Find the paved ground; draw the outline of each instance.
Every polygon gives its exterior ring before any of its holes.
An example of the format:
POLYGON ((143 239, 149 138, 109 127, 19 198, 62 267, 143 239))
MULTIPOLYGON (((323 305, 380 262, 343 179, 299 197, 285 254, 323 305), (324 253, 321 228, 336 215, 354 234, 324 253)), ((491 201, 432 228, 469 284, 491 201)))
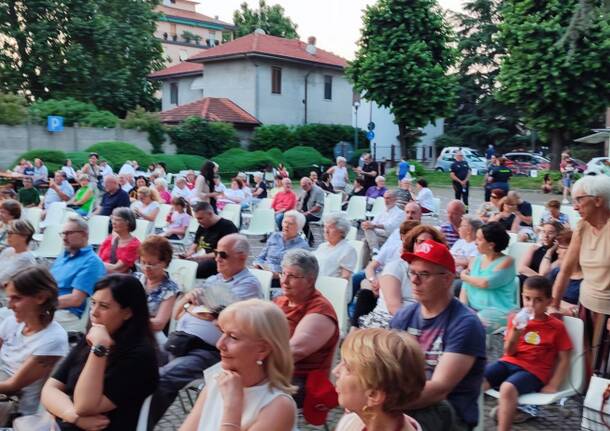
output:
MULTIPOLYGON (((539 417, 519 425, 515 425, 514 429, 519 431, 542 430, 575 430, 579 429, 582 412, 582 405, 583 397, 577 397, 567 402, 564 410, 555 406, 541 409, 539 417)), ((186 415, 183 405, 190 411, 190 404, 186 391, 182 391, 181 396, 171 407, 155 429, 157 431, 171 431, 178 430, 186 415)), ((530 203, 544 205, 549 199, 558 197, 554 195, 545 195, 538 192, 524 191, 521 196, 530 203)), ((495 430, 495 422, 488 415, 490 409, 496 405, 496 401, 489 397, 485 397, 485 430, 495 430)), ((437 197, 441 198, 443 213, 449 200, 453 199, 453 190, 448 188, 434 188, 433 192, 437 197)), ((471 190, 470 208, 476 210, 483 201, 483 189, 471 190)), ((488 352, 488 358, 492 360, 498 357, 501 347, 501 340, 494 339, 488 352)), ((333 429, 342 414, 342 410, 338 408, 330 412, 328 420, 329 429, 333 429)), ((299 417, 299 429, 306 431, 315 430, 323 430, 325 427, 315 427, 304 423, 303 418, 299 417)), ((257 238, 251 240, 252 256, 256 256, 262 247, 262 243, 257 238)), ((317 239, 321 238, 321 233, 318 229, 315 233, 317 239)))

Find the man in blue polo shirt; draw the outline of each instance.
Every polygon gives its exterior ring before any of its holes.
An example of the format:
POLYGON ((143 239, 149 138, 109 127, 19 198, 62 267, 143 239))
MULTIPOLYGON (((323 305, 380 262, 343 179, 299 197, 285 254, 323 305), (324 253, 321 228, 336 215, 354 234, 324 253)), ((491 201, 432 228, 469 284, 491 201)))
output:
POLYGON ((450 176, 454 190, 456 200, 463 200, 465 206, 468 207, 469 184, 470 170, 469 164, 464 159, 464 154, 460 151, 455 152, 455 159, 450 168, 450 176))
POLYGON ((95 283, 105 275, 106 271, 103 263, 88 243, 88 224, 82 219, 78 217, 73 217, 66 222, 61 233, 65 249, 63 253, 56 259, 51 269, 51 273, 57 282, 58 288, 58 309, 55 314, 55 319, 68 331, 78 329, 79 320, 85 309, 87 297, 92 295, 95 283))
POLYGON ((115 208, 120 207, 130 207, 130 201, 128 193, 123 190, 120 186, 117 177, 113 174, 108 176, 104 177, 104 187, 105 191, 99 207, 93 212, 98 215, 110 216, 115 208))

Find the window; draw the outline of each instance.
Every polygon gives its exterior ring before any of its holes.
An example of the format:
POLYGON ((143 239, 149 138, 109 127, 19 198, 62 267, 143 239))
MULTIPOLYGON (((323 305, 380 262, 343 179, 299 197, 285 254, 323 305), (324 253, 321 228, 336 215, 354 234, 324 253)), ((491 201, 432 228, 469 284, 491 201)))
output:
POLYGON ((178 105, 178 84, 176 83, 171 83, 170 86, 170 104, 177 105, 178 105))
POLYGON ((324 99, 329 100, 333 99, 332 98, 332 76, 328 75, 324 75, 324 99))
POLYGON ((273 94, 281 94, 282 80, 282 69, 279 67, 272 67, 272 80, 271 87, 272 85, 272 90, 271 90, 273 94))

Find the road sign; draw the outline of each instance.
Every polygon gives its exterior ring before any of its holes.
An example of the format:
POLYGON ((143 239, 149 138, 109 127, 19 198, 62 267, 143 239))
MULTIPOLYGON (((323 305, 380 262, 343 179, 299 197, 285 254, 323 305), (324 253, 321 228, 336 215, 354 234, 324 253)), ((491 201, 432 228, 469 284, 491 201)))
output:
POLYGON ((367 127, 369 131, 373 131, 375 128, 375 123, 371 121, 371 122, 368 123, 367 127))
POLYGON ((342 141, 335 145, 334 150, 334 154, 335 158, 341 156, 347 159, 348 161, 352 159, 354 152, 354 150, 351 144, 347 142, 342 141))
POLYGON ((374 131, 370 130, 371 131, 367 132, 367 136, 366 134, 368 140, 371 141, 375 138, 375 134, 374 131))
POLYGON ((47 121, 48 131, 51 132, 62 132, 64 129, 64 118, 61 116, 49 116, 47 117, 47 121))

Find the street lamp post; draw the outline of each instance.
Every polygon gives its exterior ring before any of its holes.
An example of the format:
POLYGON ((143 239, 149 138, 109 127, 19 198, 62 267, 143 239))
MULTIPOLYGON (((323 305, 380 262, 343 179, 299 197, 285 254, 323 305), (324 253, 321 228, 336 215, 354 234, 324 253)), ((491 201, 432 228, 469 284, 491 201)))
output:
POLYGON ((354 150, 358 150, 358 119, 357 115, 359 106, 360 106, 360 102, 356 100, 353 104, 355 112, 355 118, 354 139, 354 150))

